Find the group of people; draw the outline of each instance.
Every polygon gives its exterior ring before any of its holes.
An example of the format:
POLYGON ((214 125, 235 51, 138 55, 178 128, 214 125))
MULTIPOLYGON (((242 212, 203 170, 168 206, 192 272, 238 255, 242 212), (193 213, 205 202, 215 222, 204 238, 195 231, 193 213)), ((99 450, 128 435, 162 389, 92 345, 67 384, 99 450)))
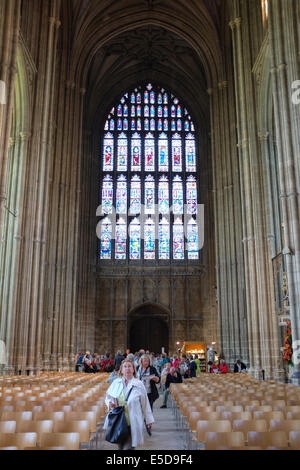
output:
MULTIPOLYGON (((160 408, 167 408, 168 398, 170 391, 170 384, 175 383, 182 383, 183 379, 196 377, 201 371, 200 366, 201 362, 197 355, 183 356, 174 355, 170 358, 166 353, 160 354, 155 354, 142 349, 132 354, 128 349, 124 355, 119 349, 114 357, 108 353, 104 356, 97 354, 91 354, 89 350, 84 354, 79 352, 76 357, 76 370, 88 373, 110 372, 109 379, 110 385, 106 394, 106 404, 109 411, 118 406, 124 406, 126 419, 130 433, 124 441, 118 443, 119 450, 125 450, 134 449, 144 443, 144 426, 150 436, 154 422, 153 411, 153 404, 159 397, 159 389, 164 397, 160 408)), ((224 359, 220 357, 218 364, 208 360, 208 372, 215 373, 226 373, 230 371, 224 359)), ((234 372, 246 372, 246 365, 238 360, 234 367, 234 372)), ((103 427, 107 428, 107 419, 103 427)))

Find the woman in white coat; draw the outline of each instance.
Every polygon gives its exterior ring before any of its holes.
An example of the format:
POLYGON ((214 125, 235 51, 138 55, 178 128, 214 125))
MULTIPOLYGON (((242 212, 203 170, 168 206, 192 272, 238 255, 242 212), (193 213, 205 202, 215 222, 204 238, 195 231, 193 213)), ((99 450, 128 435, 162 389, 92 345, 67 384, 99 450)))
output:
MULTIPOLYGON (((147 428, 151 429, 154 418, 150 406, 146 390, 143 382, 137 379, 137 375, 134 363, 126 358, 122 363, 120 369, 120 378, 114 380, 110 386, 106 393, 106 404, 109 410, 117 406, 125 406, 125 411, 127 423, 130 427, 130 434, 126 441, 119 444, 118 445, 119 450, 126 450, 133 449, 144 443, 144 423, 146 423, 147 428), (130 391, 131 392, 127 403, 126 398, 130 391)), ((107 426, 107 421, 106 421, 104 426, 105 430, 107 426)))

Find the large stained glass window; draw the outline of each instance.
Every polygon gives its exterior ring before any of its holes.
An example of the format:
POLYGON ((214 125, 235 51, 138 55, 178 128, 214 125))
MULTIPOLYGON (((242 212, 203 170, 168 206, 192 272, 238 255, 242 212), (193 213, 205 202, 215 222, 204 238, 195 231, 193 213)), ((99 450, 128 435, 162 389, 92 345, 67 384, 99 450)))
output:
POLYGON ((185 104, 172 93, 161 86, 150 84, 140 85, 121 96, 119 102, 115 103, 105 120, 101 150, 101 196, 102 212, 100 248, 100 260, 130 261, 157 262, 193 260, 199 260, 199 250, 197 212, 199 194, 197 176, 198 161, 195 128, 192 117, 185 104))

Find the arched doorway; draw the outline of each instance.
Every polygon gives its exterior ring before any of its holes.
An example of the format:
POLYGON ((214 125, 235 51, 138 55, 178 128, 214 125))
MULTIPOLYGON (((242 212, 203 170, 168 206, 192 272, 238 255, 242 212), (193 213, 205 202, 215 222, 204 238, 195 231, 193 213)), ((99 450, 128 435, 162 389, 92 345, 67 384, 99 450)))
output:
POLYGON ((169 348, 169 340, 168 313, 158 305, 146 304, 139 307, 132 312, 129 317, 128 338, 128 344, 131 351, 134 352, 143 349, 151 351, 151 352, 160 353, 163 346, 166 352, 169 348))

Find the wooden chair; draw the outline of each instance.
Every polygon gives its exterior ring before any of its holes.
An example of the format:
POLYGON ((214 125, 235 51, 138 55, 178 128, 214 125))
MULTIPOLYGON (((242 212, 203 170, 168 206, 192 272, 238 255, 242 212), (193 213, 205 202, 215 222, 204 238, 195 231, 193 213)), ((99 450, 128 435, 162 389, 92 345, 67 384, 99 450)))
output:
POLYGON ((200 416, 199 419, 200 420, 210 420, 208 421, 216 420, 220 420, 221 418, 221 413, 215 411, 212 411, 208 412, 198 412, 200 416))
POLYGON ((42 421, 46 420, 47 421, 49 420, 55 422, 60 421, 64 421, 65 417, 64 412, 60 411, 47 412, 41 411, 43 412, 34 412, 33 415, 33 421, 42 421))
POLYGON ((90 424, 90 432, 92 433, 96 433, 96 415, 94 411, 75 412, 71 411, 73 412, 69 413, 68 418, 69 421, 88 420, 90 424))
POLYGON ((252 418, 252 413, 249 411, 235 412, 229 411, 225 411, 221 413, 221 419, 228 420, 229 420, 232 422, 235 420, 251 420, 252 418))
POLYGON ((286 413, 291 412, 300 412, 300 406, 294 405, 289 405, 287 406, 286 407, 286 413))
POLYGON ((289 436, 289 432, 292 431, 299 431, 300 433, 300 420, 270 420, 269 429, 271 432, 274 431, 282 431, 286 432, 287 437, 289 436))
POLYGON ((19 422, 17 424, 17 432, 35 432, 37 435, 37 444, 40 444, 41 438, 42 433, 48 432, 48 433, 53 431, 54 423, 52 420, 43 420, 39 421, 35 421, 19 422))
POLYGON ((298 450, 300 450, 300 432, 298 431, 290 431, 289 436, 289 440, 291 448, 298 450))
POLYGON ((267 432, 268 430, 267 422, 264 420, 234 420, 233 423, 233 431, 236 432, 243 432, 245 441, 247 441, 247 435, 249 431, 254 431, 267 432))
POLYGON ((223 406, 217 406, 216 409, 217 412, 224 412, 228 411, 235 412, 239 412, 239 413, 243 412, 243 406, 239 405, 231 406, 221 405, 223 406))
POLYGON ((205 442, 205 436, 207 432, 231 432, 232 428, 231 426, 231 422, 228 420, 199 420, 197 423, 197 440, 200 444, 201 443, 205 442))
POLYGON ((245 411, 252 411, 250 412, 259 411, 267 411, 265 412, 273 411, 272 406, 270 405, 259 405, 261 406, 253 405, 246 405, 245 407, 245 411))
POLYGON ((1 416, 1 421, 31 421, 32 419, 32 412, 30 411, 11 411, 13 412, 6 411, 8 412, 3 412, 1 416))
POLYGON ((11 420, 9 421, 0 421, 0 433, 15 433, 16 431, 16 421, 11 421, 11 420))
POLYGON ((69 450, 79 450, 80 446, 80 434, 77 432, 69 432, 67 433, 43 433, 41 437, 41 448, 50 447, 64 447, 69 450))
POLYGON ((256 419, 262 419, 267 421, 268 424, 272 419, 279 420, 284 420, 284 413, 281 411, 274 411, 268 412, 260 411, 257 411, 253 412, 253 418, 256 419))
POLYGON ((288 447, 288 440, 285 431, 266 432, 248 431, 248 446, 259 446, 266 450, 269 446, 283 447, 288 447))
POLYGON ((300 419, 300 412, 288 411, 287 413, 287 417, 288 421, 289 419, 298 420, 300 419))
POLYGON ((244 434, 241 432, 207 432, 205 440, 205 450, 216 450, 216 448, 220 446, 239 447, 244 447, 244 434))
POLYGON ((6 450, 11 451, 20 450, 15 446, 9 446, 5 447, 0 447, 0 451, 2 450, 6 450))
POLYGON ((52 430, 56 433, 65 433, 76 432, 80 434, 80 447, 89 446, 90 446, 91 442, 90 435, 90 424, 88 420, 81 420, 79 421, 71 421, 59 422, 55 423, 54 430, 52 430))
POLYGON ((37 434, 35 433, 31 433, 27 432, 29 433, 4 433, 0 434, 0 446, 3 447, 13 446, 19 448, 17 449, 22 450, 26 447, 34 447, 36 446, 37 438, 37 434))

